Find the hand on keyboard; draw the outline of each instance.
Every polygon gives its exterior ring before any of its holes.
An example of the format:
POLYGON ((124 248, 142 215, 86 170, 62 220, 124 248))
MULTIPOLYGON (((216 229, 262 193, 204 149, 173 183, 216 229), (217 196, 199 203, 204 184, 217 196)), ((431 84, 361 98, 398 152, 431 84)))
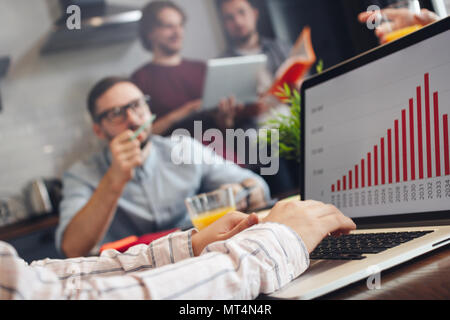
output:
POLYGON ((267 217, 262 221, 267 222, 274 222, 284 224, 292 228, 302 239, 310 254, 314 249, 324 238, 330 234, 337 236, 343 234, 347 234, 352 230, 356 229, 356 226, 352 220, 344 215, 334 205, 327 205, 321 202, 309 200, 307 201, 297 201, 281 202, 275 205, 267 217))

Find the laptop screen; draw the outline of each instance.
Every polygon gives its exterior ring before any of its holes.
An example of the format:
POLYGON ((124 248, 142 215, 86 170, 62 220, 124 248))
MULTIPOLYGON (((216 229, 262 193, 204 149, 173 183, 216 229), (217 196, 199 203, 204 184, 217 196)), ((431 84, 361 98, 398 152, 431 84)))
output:
POLYGON ((360 63, 363 58, 351 63, 358 65, 312 85, 305 85, 303 95, 305 101, 303 105, 304 127, 304 197, 334 204, 347 216, 354 218, 446 211, 450 209, 450 153, 449 149, 450 103, 450 31, 448 30, 427 37, 416 43, 366 63, 360 63))

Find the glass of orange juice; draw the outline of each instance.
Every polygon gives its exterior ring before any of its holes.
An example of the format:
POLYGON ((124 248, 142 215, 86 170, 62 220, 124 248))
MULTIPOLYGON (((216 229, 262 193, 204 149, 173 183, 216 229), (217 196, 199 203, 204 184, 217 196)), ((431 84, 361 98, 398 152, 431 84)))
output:
POLYGON ((389 5, 383 9, 393 9, 398 10, 399 13, 395 15, 397 20, 392 22, 390 18, 383 14, 381 23, 386 23, 386 26, 390 26, 391 28, 390 32, 385 35, 384 39, 384 43, 391 42, 418 30, 422 28, 422 26, 418 24, 411 24, 411 16, 414 14, 419 14, 421 9, 419 0, 396 0, 392 1, 388 1, 389 5), (410 14, 402 14, 402 11, 406 13, 409 11, 410 14))
POLYGON ((192 222, 194 226, 199 230, 203 229, 229 212, 237 210, 236 209, 235 201, 232 187, 221 189, 208 193, 201 194, 187 199, 185 201, 186 206, 192 222))

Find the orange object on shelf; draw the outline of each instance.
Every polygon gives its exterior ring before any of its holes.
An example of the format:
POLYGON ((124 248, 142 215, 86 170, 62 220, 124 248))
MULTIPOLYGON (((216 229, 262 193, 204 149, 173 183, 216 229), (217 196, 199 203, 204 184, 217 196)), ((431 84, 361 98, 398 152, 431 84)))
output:
POLYGON ((276 96, 279 91, 283 88, 285 84, 298 89, 303 81, 305 76, 317 59, 312 45, 311 36, 311 30, 308 26, 303 29, 292 50, 290 56, 279 68, 275 76, 275 80, 271 88, 269 89, 268 94, 276 96))

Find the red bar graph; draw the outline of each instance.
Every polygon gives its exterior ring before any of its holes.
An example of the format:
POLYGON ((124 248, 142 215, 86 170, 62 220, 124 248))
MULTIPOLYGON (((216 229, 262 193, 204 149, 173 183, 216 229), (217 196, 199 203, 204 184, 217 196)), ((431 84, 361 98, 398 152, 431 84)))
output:
POLYGON ((388 144, 388 183, 391 184, 393 183, 393 179, 392 160, 392 130, 390 129, 389 128, 387 132, 388 144))
POLYGON ((361 162, 361 188, 364 188, 365 186, 365 166, 364 159, 362 159, 361 162))
POLYGON ((448 131, 449 124, 448 115, 446 114, 444 115, 443 116, 443 123, 444 143, 444 148, 445 168, 445 175, 450 175, 450 160, 449 141, 449 129, 448 131))
POLYGON ((377 186, 378 184, 378 147, 376 144, 374 147, 374 181, 374 185, 377 186))
POLYGON ((406 111, 404 108, 402 111, 402 154, 403 174, 403 181, 408 181, 408 169, 407 164, 408 160, 407 155, 407 137, 406 116, 406 111))
POLYGON ((381 184, 384 185, 386 184, 385 175, 385 139, 384 137, 380 139, 381 161, 381 184))
POLYGON ((354 165, 353 170, 349 170, 344 176, 331 186, 332 193, 341 191, 342 185, 343 191, 382 185, 419 180, 426 178, 439 177, 443 175, 450 176, 450 152, 449 119, 448 114, 439 115, 439 92, 435 91, 430 96, 430 77, 427 72, 424 76, 424 103, 422 103, 422 86, 416 86, 415 95, 416 100, 414 105, 414 98, 407 99, 407 107, 400 110, 399 119, 393 119, 392 127, 387 129, 386 133, 366 156, 361 159, 359 164, 354 165), (426 126, 422 125, 424 119, 426 126))
POLYGON ((395 133, 395 169, 396 167, 395 174, 395 179, 396 183, 399 183, 400 181, 400 153, 399 148, 400 150, 399 143, 399 121, 397 120, 396 119, 394 123, 395 133))
POLYGON ((352 190, 353 186, 352 172, 351 169, 348 173, 349 191, 350 190, 352 190))
POLYGON ((411 181, 415 180, 415 153, 414 126, 414 104, 413 99, 409 99, 409 123, 410 129, 409 133, 410 141, 410 149, 411 177, 411 181))
POLYGON ((426 129, 426 138, 427 160, 427 174, 428 178, 432 178, 432 164, 431 166, 432 161, 431 140, 431 128, 430 109, 430 105, 429 84, 429 75, 425 74, 424 80, 425 84, 425 107, 426 129))
POLYGON ((441 176, 440 152, 440 148, 439 129, 439 116, 438 111, 439 113, 438 102, 438 93, 434 92, 433 96, 434 108, 434 125, 435 133, 434 131, 435 141, 435 155, 436 175, 437 177, 441 176))
POLYGON ((417 103, 417 117, 418 139, 418 154, 419 162, 418 160, 419 166, 419 179, 423 179, 424 178, 423 157, 423 142, 422 121, 422 105, 421 88, 419 85, 416 89, 417 103))

